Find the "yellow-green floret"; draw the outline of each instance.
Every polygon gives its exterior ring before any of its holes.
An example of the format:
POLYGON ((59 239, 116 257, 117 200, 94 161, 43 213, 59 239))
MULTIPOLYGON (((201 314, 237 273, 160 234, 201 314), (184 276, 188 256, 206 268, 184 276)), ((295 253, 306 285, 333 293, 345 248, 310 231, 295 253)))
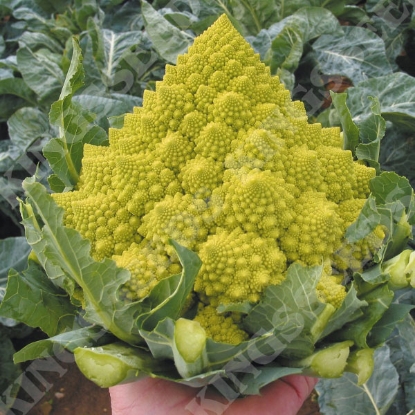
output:
POLYGON ((330 304, 336 308, 340 307, 346 295, 346 290, 345 286, 341 284, 343 277, 334 275, 324 275, 320 279, 316 288, 319 297, 321 301, 330 304))
POLYGON ((274 238, 263 238, 254 232, 245 232, 238 227, 231 232, 219 228, 217 233, 208 237, 207 241, 200 246, 199 254, 203 264, 195 283, 195 290, 199 295, 203 302, 216 306, 220 304, 225 304, 244 301, 257 302, 263 291, 268 285, 280 283, 284 279, 283 274, 286 269, 286 258, 279 248, 274 238))
POLYGON ((321 300, 339 308, 346 292, 339 279, 342 274, 361 268, 372 258, 384 239, 384 230, 380 226, 361 241, 351 244, 345 238, 346 229, 357 217, 370 191, 369 182, 375 175, 375 170, 353 160, 352 153, 342 149, 342 136, 339 128, 324 128, 318 123, 310 124, 303 103, 291 99, 290 93, 260 60, 259 56, 235 29, 226 16, 222 16, 195 41, 186 53, 178 57, 176 65, 167 65, 163 80, 156 83, 155 91, 145 91, 143 106, 126 115, 122 129, 110 128, 108 148, 85 144, 80 179, 74 191, 52 195, 65 212, 65 225, 77 230, 90 241, 92 257, 97 261, 112 257, 119 266, 129 270, 132 276, 123 288, 124 295, 131 299, 143 299, 160 280, 180 271, 180 265, 169 240, 174 240, 197 253, 203 264, 194 284, 193 297, 199 308, 196 318, 214 340, 235 344, 246 339, 234 314, 217 314, 216 307, 222 304, 251 302, 257 303, 269 285, 282 283, 289 264, 297 261, 306 265, 325 264, 325 275, 316 287, 321 300), (333 269, 340 277, 331 275, 333 269))
POLYGON ((208 305, 207 307, 200 303, 196 316, 194 320, 198 321, 205 330, 207 336, 218 342, 221 342, 236 345, 248 339, 248 334, 243 330, 242 330, 238 324, 240 321, 240 316, 236 313, 229 313, 219 314, 215 307, 208 305))

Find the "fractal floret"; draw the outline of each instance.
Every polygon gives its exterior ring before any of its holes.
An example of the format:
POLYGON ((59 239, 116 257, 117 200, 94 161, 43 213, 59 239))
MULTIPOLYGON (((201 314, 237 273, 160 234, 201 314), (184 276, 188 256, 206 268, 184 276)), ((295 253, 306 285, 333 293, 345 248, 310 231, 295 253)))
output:
MULTIPOLYGON (((361 241, 359 261, 353 260, 357 248, 348 248, 344 236, 346 229, 357 217, 362 206, 354 197, 367 198, 369 194, 369 180, 375 176, 375 169, 355 162, 350 151, 342 149, 340 128, 322 128, 320 124, 309 124, 303 103, 291 100, 290 94, 236 31, 225 16, 194 41, 186 55, 179 56, 176 66, 167 65, 164 79, 156 84, 156 91, 146 91, 142 107, 125 116, 124 128, 110 130, 109 147, 85 145, 81 177, 75 192, 52 195, 65 210, 65 225, 76 229, 91 242, 92 256, 99 261, 107 256, 131 271, 131 278, 125 287, 129 298, 141 298, 159 280, 169 275, 168 269, 179 262, 169 242, 170 238, 201 255, 203 267, 195 282, 195 291, 199 299, 205 306, 247 301, 258 302, 266 287, 283 281, 287 266, 294 261, 316 266, 330 258, 335 275, 349 266, 359 271, 360 265, 371 260, 379 244, 361 241)), ((337 286, 328 285, 337 293, 335 304, 340 306, 339 295, 347 295, 340 277, 337 286)))
MULTIPOLYGON (((345 370, 355 372, 363 384, 371 374, 373 350, 384 341, 385 327, 372 331, 394 299, 388 270, 401 269, 394 263, 383 271, 383 262, 402 252, 410 235, 414 206, 412 190, 394 173, 381 173, 378 163, 358 158, 338 126, 326 127, 309 121, 304 104, 293 100, 288 91, 224 15, 194 41, 185 54, 178 57, 176 65, 166 65, 164 80, 157 82, 155 90, 144 92, 143 105, 125 116, 122 128, 109 128, 109 146, 84 144, 80 179, 72 190, 39 197, 34 183, 26 183, 28 203, 21 206, 33 250, 52 282, 67 293, 71 305, 92 328, 81 328, 83 334, 97 326, 114 337, 80 341, 73 350, 79 367, 88 377, 104 387, 136 379, 142 373, 198 387, 226 378, 229 388, 244 394, 258 393, 260 387, 284 375, 296 372, 325 377, 340 377, 345 370), (48 215, 54 208, 44 208, 40 215, 38 197, 59 209, 58 219, 48 215), (106 361, 113 375, 100 373, 106 361), (356 355, 365 357, 356 364, 356 355)), ((394 285, 408 286, 414 282, 408 253, 405 257, 405 277, 394 285)))

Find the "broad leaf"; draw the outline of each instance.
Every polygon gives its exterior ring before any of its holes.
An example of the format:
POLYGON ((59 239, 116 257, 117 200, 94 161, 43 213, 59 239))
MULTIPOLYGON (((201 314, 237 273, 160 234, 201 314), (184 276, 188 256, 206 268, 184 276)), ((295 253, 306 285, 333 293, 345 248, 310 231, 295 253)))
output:
POLYGON ((24 107, 15 112, 9 119, 8 122, 9 135, 12 142, 20 151, 23 154, 28 151, 29 147, 37 140, 51 137, 52 132, 49 124, 47 115, 37 108, 24 107))
POLYGON ((256 35, 260 30, 269 26, 270 24, 281 20, 280 15, 280 10, 278 10, 277 1, 271 0, 256 0, 247 2, 243 1, 239 2, 234 2, 232 5, 232 14, 234 18, 240 22, 244 30, 244 35, 256 35))
POLYGON ((398 324, 402 322, 408 316, 410 311, 415 307, 415 305, 401 304, 392 303, 388 309, 383 315, 382 317, 373 327, 368 338, 370 347, 376 347, 383 344, 388 338, 398 324))
POLYGON ((16 271, 22 271, 26 267, 27 263, 27 258, 30 251, 30 247, 24 237, 10 237, 0 241, 0 289, 5 286, 7 280, 8 270, 13 267, 16 271))
POLYGON ((396 326, 394 331, 388 340, 387 343, 390 348, 390 357, 392 362, 399 374, 399 387, 397 396, 392 406, 386 414, 393 415, 399 413, 409 413, 415 406, 415 349, 412 347, 415 342, 415 326, 413 318, 408 314, 405 320, 396 326))
POLYGON ((11 78, 0 79, 0 94, 5 95, 12 95, 21 98, 31 105, 36 105, 36 96, 32 89, 29 88, 27 84, 23 79, 10 77, 11 78))
POLYGON ((142 43, 143 35, 141 31, 137 31, 117 33, 108 29, 101 29, 95 20, 90 20, 88 24, 89 30, 89 35, 92 41, 92 47, 94 59, 97 66, 101 72, 103 83, 108 87, 113 87, 121 82, 120 63, 124 60, 134 56, 132 50, 136 48, 142 43))
POLYGON ((376 199, 377 204, 387 204, 396 201, 400 201, 405 207, 409 207, 413 190, 407 179, 404 177, 399 176, 395 173, 391 172, 384 172, 382 175, 375 178, 370 182, 370 187, 373 194, 376 199))
POLYGON ((32 262, 30 262, 29 268, 21 273, 10 269, 6 293, 3 300, 0 305, 0 315, 14 319, 27 325, 33 327, 39 327, 50 336, 69 330, 73 327, 76 311, 65 292, 57 287, 48 279, 43 270, 32 262))
POLYGON ((353 321, 360 317, 363 313, 362 308, 367 306, 368 302, 360 300, 357 296, 357 291, 353 285, 349 290, 344 300, 339 308, 335 312, 330 319, 321 336, 322 338, 337 330, 342 328, 345 324, 353 321))
POLYGON ((399 175, 407 177, 413 187, 415 188, 415 141, 411 130, 403 129, 396 125, 391 124, 387 127, 385 136, 382 142, 380 154, 380 162, 383 169, 389 171, 394 171, 399 175))
POLYGON ((6 414, 6 411, 13 403, 19 391, 21 379, 21 370, 20 366, 13 363, 12 357, 15 350, 12 342, 0 329, 0 365, 1 369, 0 376, 0 411, 6 414))
POLYGON ((260 326, 263 331, 272 331, 276 333, 283 328, 290 328, 292 332, 296 332, 297 336, 287 345, 283 354, 297 358, 302 358, 312 353, 315 340, 311 332, 313 327, 317 322, 321 313, 325 310, 325 305, 319 301, 316 290, 317 284, 322 272, 321 267, 303 267, 299 264, 294 263, 289 267, 285 280, 279 285, 266 287, 263 298, 259 304, 253 308, 244 321, 245 328, 254 335, 260 326))
POLYGON ((143 0, 142 3, 142 12, 146 27, 146 30, 152 42, 155 49, 160 55, 164 59, 168 62, 175 63, 177 56, 186 52, 188 47, 193 43, 193 39, 191 36, 177 28, 170 23, 150 5, 147 1, 143 0))
POLYGON ((356 85, 360 82, 368 79, 381 76, 386 75, 392 72, 387 60, 384 43, 381 38, 371 31, 361 27, 343 26, 343 33, 324 34, 315 41, 312 46, 315 54, 314 59, 318 64, 320 72, 326 75, 342 75, 348 78, 356 85))
POLYGON ((370 343, 370 332, 375 324, 379 321, 388 309, 393 299, 393 293, 386 284, 377 286, 370 291, 359 296, 360 300, 367 302, 367 307, 362 308, 363 315, 357 319, 347 324, 339 330, 332 334, 332 338, 337 341, 342 340, 353 340, 356 346, 363 349, 368 347, 368 343, 370 343))
POLYGON ((50 36, 40 32, 33 32, 25 31, 19 38, 19 45, 24 46, 34 52, 40 49, 44 49, 44 48, 48 49, 52 52, 60 55, 63 51, 62 45, 56 40, 50 36))
POLYGON ((39 97, 44 103, 49 104, 57 99, 64 83, 65 78, 62 70, 59 64, 60 56, 46 49, 41 49, 35 52, 26 47, 21 47, 17 53, 17 59, 18 67, 26 83, 39 97))
POLYGON ((370 107, 367 104, 367 96, 374 96, 379 99, 381 112, 382 117, 405 128, 413 129, 415 125, 415 79, 407 74, 400 72, 366 80, 361 82, 353 88, 348 88, 348 105, 356 122, 359 122, 364 117, 368 116, 370 107))
POLYGON ((289 75, 293 73, 297 68, 303 53, 303 49, 306 43, 318 37, 324 33, 332 33, 338 31, 340 27, 337 20, 332 13, 323 8, 315 7, 304 7, 272 27, 272 43, 269 58, 272 73, 279 75, 291 90, 293 86, 293 81, 289 75), (280 73, 286 71, 286 75, 280 73))

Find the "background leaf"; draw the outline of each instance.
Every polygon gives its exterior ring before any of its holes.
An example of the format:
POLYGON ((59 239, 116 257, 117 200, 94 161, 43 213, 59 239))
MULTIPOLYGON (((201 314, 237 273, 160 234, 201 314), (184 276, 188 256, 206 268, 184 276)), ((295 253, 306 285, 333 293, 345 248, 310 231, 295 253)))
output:
POLYGON ((0 365, 2 369, 0 372, 0 410, 6 409, 3 403, 4 401, 3 396, 7 395, 8 399, 7 400, 8 406, 12 403, 17 396, 20 386, 19 377, 21 373, 20 365, 14 365, 12 356, 15 351, 11 341, 4 331, 0 327, 0 365))
POLYGON ((0 311, 1 315, 24 323, 32 327, 39 327, 50 336, 54 335, 72 328, 75 316, 75 308, 69 301, 65 292, 57 288, 47 277, 42 269, 38 266, 31 262, 28 269, 20 273, 10 269, 6 293, 0 305, 0 311), (49 312, 44 313, 46 306, 49 312))
POLYGON ((400 413, 408 413, 415 408, 415 351, 412 345, 415 344, 415 325, 412 317, 408 314, 404 321, 397 325, 394 331, 388 340, 387 343, 390 348, 390 357, 393 364, 397 369, 399 376, 399 384, 397 397, 387 413, 389 415, 400 413))
POLYGON ((22 271, 27 265, 27 257, 31 249, 24 237, 11 237, 0 241, 0 287, 4 287, 7 279, 8 270, 11 268, 15 269, 17 271, 22 271))
POLYGON ((367 96, 375 96, 379 99, 382 117, 389 121, 406 128, 415 128, 415 79, 407 74, 399 72, 362 81, 353 88, 348 88, 348 105, 356 122, 368 115, 369 109, 367 102, 367 96))
POLYGON ((17 61, 19 69, 22 74, 23 78, 26 83, 39 97, 45 104, 50 104, 58 97, 64 83, 65 77, 63 72, 59 64, 60 56, 46 49, 40 49, 36 52, 31 51, 28 47, 21 47, 17 53, 17 61))
POLYGON ((314 52, 313 57, 318 66, 319 70, 326 75, 342 75, 347 77, 356 85, 360 82, 368 79, 389 74, 393 71, 388 64, 383 40, 371 31, 361 27, 345 26, 342 33, 323 34, 313 43, 312 48, 314 52))
POLYGON ((175 63, 178 55, 186 52, 193 40, 192 36, 189 35, 177 28, 170 23, 162 16, 147 2, 144 0, 142 2, 142 12, 144 20, 146 24, 146 29, 154 47, 163 59, 171 63, 175 63))

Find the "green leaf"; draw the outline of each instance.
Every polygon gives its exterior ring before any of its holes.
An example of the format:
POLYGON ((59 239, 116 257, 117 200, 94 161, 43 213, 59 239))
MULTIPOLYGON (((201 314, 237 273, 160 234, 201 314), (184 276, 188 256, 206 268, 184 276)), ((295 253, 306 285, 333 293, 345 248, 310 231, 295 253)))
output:
POLYGON ((56 40, 52 37, 40 32, 26 31, 19 38, 19 45, 24 46, 31 50, 33 53, 40 49, 48 49, 52 52, 58 54, 62 54, 63 48, 61 44, 56 40))
POLYGON ((317 384, 316 389, 319 396, 318 400, 321 412, 327 415, 350 414, 356 414, 361 413, 383 415, 391 405, 397 393, 398 385, 398 375, 396 370, 390 360, 389 347, 385 345, 375 351, 375 364, 373 373, 369 381, 360 386, 357 385, 357 375, 350 373, 345 373, 342 378, 336 379, 323 379, 317 384))
POLYGON ((5 95, 12 95, 21 98, 31 105, 36 105, 36 96, 32 89, 29 88, 25 81, 21 78, 6 78, 0 80, 0 94, 5 95))
POLYGON ((406 318, 411 310, 415 307, 415 305, 402 304, 398 304, 392 303, 382 317, 373 327, 368 337, 368 343, 370 347, 376 347, 384 343, 388 338, 396 326, 406 318))
POLYGON ((47 20, 47 14, 32 1, 23 1, 22 3, 16 2, 13 6, 13 17, 18 20, 22 20, 26 21, 33 31, 47 31, 49 28, 49 23, 47 20))
POLYGON ((18 67, 26 83, 39 97, 44 103, 48 104, 52 102, 58 97, 64 83, 65 78, 62 70, 58 63, 60 60, 60 56, 46 49, 41 49, 35 52, 26 47, 21 47, 17 53, 17 59, 18 67))
POLYGON ((336 93, 330 92, 331 97, 335 108, 338 114, 341 124, 343 132, 343 139, 344 143, 343 148, 351 151, 355 156, 356 148, 359 144, 359 130, 355 123, 353 122, 351 114, 346 104, 347 93, 336 93))
POLYGON ((345 324, 353 321, 360 317, 363 313, 362 308, 366 307, 369 304, 365 301, 360 300, 357 296, 357 291, 353 285, 349 290, 344 300, 339 308, 335 312, 330 319, 329 322, 323 331, 321 337, 322 338, 337 330, 342 328, 345 324))
POLYGON ((75 21, 78 26, 83 30, 87 30, 87 24, 89 20, 93 18, 97 19, 102 20, 103 16, 103 12, 99 7, 97 0, 85 0, 81 1, 75 0, 74 12, 71 17, 71 20, 75 21))
POLYGON ((413 187, 415 188, 415 141, 413 138, 413 131, 400 128, 398 125, 390 123, 387 127, 385 136, 382 142, 380 156, 380 162, 383 169, 389 171, 394 171, 399 175, 407 177, 413 187))
POLYGON ((73 55, 71 63, 59 100, 52 105, 49 116, 51 124, 59 126, 59 138, 52 139, 44 148, 44 154, 52 168, 56 176, 70 189, 77 183, 81 167, 81 163, 83 152, 83 147, 84 143, 99 144, 106 142, 107 136, 104 130, 94 123, 95 115, 85 110, 79 105, 72 101, 72 96, 83 84, 84 70, 82 64, 82 59, 81 50, 77 41, 73 37, 73 55))
POLYGON ((0 241, 0 289, 5 286, 7 280, 8 270, 12 268, 17 271, 22 271, 27 265, 27 258, 30 251, 30 247, 24 237, 10 237, 0 241))
POLYGON ((174 334, 174 320, 167 318, 160 321, 157 325, 153 330, 149 332, 141 329, 140 333, 145 340, 153 356, 157 359, 169 359, 173 360, 173 351, 172 347, 174 334))
POLYGON ((244 29, 244 34, 245 36, 249 34, 255 35, 262 29, 277 21, 281 20, 279 17, 280 13, 276 1, 264 0, 255 0, 253 1, 246 1, 234 2, 232 5, 232 14, 234 18, 240 22, 244 29))
POLYGON ((415 349, 412 347, 415 342, 415 322, 411 316, 407 315, 404 321, 398 324, 390 337, 386 342, 390 348, 390 357, 392 362, 399 374, 399 387, 397 396, 392 406, 388 412, 388 415, 393 415, 399 413, 409 413, 415 406, 415 349))
POLYGON ((39 327, 46 333, 51 336, 66 330, 72 328, 76 312, 74 306, 70 303, 66 293, 58 288, 48 279, 43 271, 36 265, 30 261, 28 269, 20 273, 14 270, 10 270, 6 292, 3 300, 0 305, 0 315, 11 318, 24 323, 32 327, 39 327))
MULTIPOLYGON (((277 32, 272 37, 272 41, 269 59, 272 73, 276 73, 280 76, 282 71, 292 74, 297 69, 306 43, 318 37, 324 33, 332 33, 338 31, 340 28, 338 21, 331 12, 323 8, 317 7, 304 7, 282 20, 273 30, 277 32)), ((282 80, 287 80, 290 78, 286 76, 282 80)), ((288 85, 289 88, 294 85, 288 85)))
POLYGON ((193 42, 193 38, 189 35, 174 26, 170 23, 150 5, 147 1, 143 0, 142 3, 142 13, 145 23, 146 30, 153 44, 154 49, 159 53, 162 58, 171 63, 175 63, 177 56, 186 52, 188 48, 193 42))
POLYGON ((255 334, 259 327, 265 331, 274 331, 277 333, 283 326, 286 331, 288 327, 301 333, 288 344, 283 354, 292 357, 301 358, 311 354, 314 348, 314 340, 311 333, 314 326, 325 308, 325 304, 320 302, 317 295, 316 287, 322 271, 321 267, 304 267, 294 262, 289 268, 286 275, 286 279, 279 285, 267 287, 260 303, 253 308, 244 321, 244 325, 247 331, 255 334))
POLYGON ((376 200, 371 194, 366 201, 357 219, 347 228, 345 236, 348 242, 353 243, 358 241, 362 239, 368 235, 378 226, 381 221, 381 215, 378 210, 376 204, 376 200))
POLYGON ((362 308, 363 315, 357 319, 347 324, 337 331, 333 333, 331 337, 337 341, 342 340, 353 340, 356 346, 363 349, 368 347, 368 343, 370 343, 370 336, 369 334, 373 327, 382 317, 389 307, 393 299, 394 294, 388 287, 386 283, 375 287, 371 291, 359 296, 360 300, 367 302, 367 307, 362 308))
MULTIPOLYGON (((203 373, 180 381, 182 383, 197 387, 205 386, 209 382, 219 379, 226 374, 231 386, 225 391, 228 396, 246 393, 246 385, 240 380, 247 375, 250 380, 250 375, 258 376, 263 367, 271 362, 280 355, 295 338, 300 334, 302 329, 287 325, 282 325, 274 333, 270 332, 262 334, 248 341, 235 345, 219 343, 207 338, 205 348, 202 352, 204 365, 203 373), (258 369, 255 365, 260 365, 258 369)), ((153 356, 157 359, 174 359, 174 341, 175 323, 171 318, 167 318, 158 324, 153 332, 141 332, 153 356)), ((264 385, 268 381, 274 380, 282 376, 286 373, 298 373, 301 369, 291 369, 282 370, 274 364, 272 368, 276 372, 259 379, 260 384, 264 385)))
POLYGON ((373 78, 361 82, 354 87, 348 89, 348 105, 355 119, 359 118, 360 120, 369 115, 370 108, 367 104, 367 96, 374 96, 378 98, 380 103, 382 117, 396 124, 411 130, 415 129, 415 79, 405 73, 400 72, 373 78))
POLYGON ((380 114, 380 108, 379 99, 372 97, 368 97, 372 103, 371 108, 371 115, 362 121, 359 126, 359 137, 361 142, 356 149, 356 155, 359 160, 365 160, 369 162, 372 167, 378 166, 380 151, 380 144, 381 140, 384 136, 386 128, 386 123, 380 114))
POLYGON ((40 358, 56 355, 64 349, 72 352, 79 347, 94 347, 113 342, 116 338, 101 328, 96 326, 90 326, 71 330, 54 336, 47 339, 37 341, 29 344, 14 354, 13 359, 15 363, 19 363, 40 358))
POLYGON ((108 122, 107 118, 117 116, 123 116, 127 113, 132 113, 134 106, 140 106, 142 102, 141 98, 129 96, 124 94, 112 94, 107 96, 99 95, 94 95, 84 93, 73 97, 73 102, 79 105, 92 113, 97 115, 96 123, 107 124, 108 122))
POLYGON ((0 411, 7 410, 11 406, 18 394, 20 386, 20 380, 21 371, 20 366, 13 363, 12 357, 15 350, 11 340, 0 331, 0 365, 1 369, 0 374, 0 411), (7 399, 7 407, 4 406, 5 398, 7 399))
POLYGON ((9 135, 12 142, 19 150, 23 154, 28 151, 29 147, 37 140, 51 137, 51 130, 49 124, 47 115, 37 108, 24 107, 18 110, 9 118, 7 123, 9 132, 9 135))
POLYGON ((232 312, 236 312, 240 313, 247 314, 250 312, 254 305, 250 302, 249 301, 245 301, 240 303, 220 304, 217 308, 218 313, 232 312))
POLYGON ((370 30, 361 27, 349 26, 343 26, 343 33, 322 34, 313 44, 312 47, 314 51, 314 59, 318 64, 319 71, 326 75, 342 75, 348 78, 356 85, 360 82, 368 79, 389 74, 392 70, 388 63, 383 40, 370 30))
POLYGON ((118 33, 108 29, 102 29, 96 21, 91 19, 88 23, 88 33, 92 41, 92 48, 94 60, 101 73, 102 80, 104 85, 111 88, 121 83, 122 73, 120 69, 120 65, 123 60, 135 59, 133 49, 138 48, 143 41, 143 35, 141 31, 125 31, 118 33))
POLYGON ((406 207, 410 206, 413 190, 408 180, 404 177, 402 177, 393 172, 385 172, 370 181, 370 188, 375 198, 377 204, 386 204, 399 201, 406 207))
POLYGON ((51 174, 48 178, 48 183, 50 188, 53 192, 60 193, 64 191, 66 186, 65 187, 65 183, 61 180, 60 180, 58 176, 54 174, 51 174))
POLYGON ((302 369, 298 368, 286 367, 281 367, 275 364, 271 363, 259 369, 258 372, 250 373, 245 374, 241 379, 241 383, 244 387, 241 392, 246 395, 259 395, 263 387, 276 380, 289 375, 302 373, 302 369))

